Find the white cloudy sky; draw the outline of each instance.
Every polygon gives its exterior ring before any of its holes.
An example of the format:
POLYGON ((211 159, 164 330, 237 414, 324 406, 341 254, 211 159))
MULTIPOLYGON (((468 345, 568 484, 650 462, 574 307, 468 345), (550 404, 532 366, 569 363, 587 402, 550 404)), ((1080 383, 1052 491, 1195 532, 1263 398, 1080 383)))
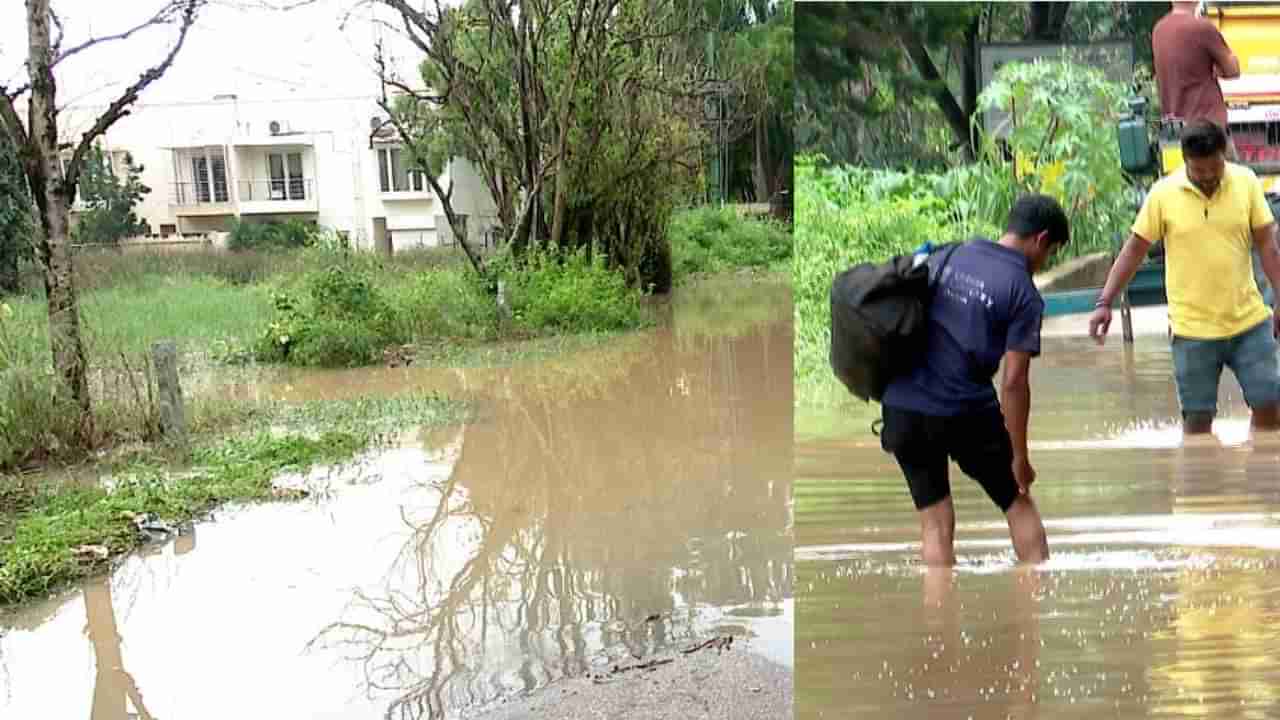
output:
MULTIPOLYGON (((375 39, 380 33, 402 61, 401 68, 411 69, 416 52, 412 45, 372 22, 370 7, 359 0, 317 0, 311 5, 285 12, 244 8, 266 2, 281 4, 292 0, 219 0, 202 14, 170 72, 141 96, 144 103, 210 100, 216 94, 235 93, 244 99, 270 99, 284 97, 316 97, 374 93, 377 89, 373 60, 375 39), (339 26, 352 9, 345 30, 339 26)), ((59 104, 106 104, 148 67, 162 60, 177 31, 166 27, 137 34, 128 40, 102 45, 72 58, 58 67, 59 104)), ((164 0, 52 0, 68 32, 64 48, 88 38, 121 32, 153 14, 164 0)), ((0 1, 0 81, 15 86, 23 83, 26 50, 25 3, 7 0, 0 1)))

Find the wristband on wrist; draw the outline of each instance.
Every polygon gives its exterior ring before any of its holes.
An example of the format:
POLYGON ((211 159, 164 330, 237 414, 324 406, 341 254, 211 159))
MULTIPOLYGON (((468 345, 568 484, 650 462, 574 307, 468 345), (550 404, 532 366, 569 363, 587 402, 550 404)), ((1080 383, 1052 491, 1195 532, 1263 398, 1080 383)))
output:
POLYGON ((1101 297, 1099 297, 1095 304, 1095 308, 1102 307, 1110 307, 1112 302, 1106 300, 1101 297))

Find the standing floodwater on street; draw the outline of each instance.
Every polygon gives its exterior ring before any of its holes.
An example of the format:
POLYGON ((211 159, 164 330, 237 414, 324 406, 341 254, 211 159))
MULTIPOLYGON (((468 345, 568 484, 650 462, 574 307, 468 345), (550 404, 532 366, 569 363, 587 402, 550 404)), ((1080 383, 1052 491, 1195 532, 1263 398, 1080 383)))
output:
POLYGON ((798 414, 796 501, 797 619, 796 718, 1040 718, 1271 717, 1280 702, 1280 673, 1271 659, 1280 628, 1280 438, 1261 435, 1249 442, 1248 409, 1238 387, 1224 382, 1213 435, 1183 442, 1163 318, 1145 312, 1135 320, 1141 333, 1132 347, 1095 347, 1083 334, 1080 315, 1051 318, 1045 325, 1042 363, 1033 376, 1032 451, 1041 480, 1035 490, 1054 551, 1043 566, 1019 567, 1009 547, 1006 524, 976 483, 955 485, 957 568, 926 570, 918 560, 919 530, 897 466, 865 429, 869 413, 853 413, 835 427, 815 413, 798 414))

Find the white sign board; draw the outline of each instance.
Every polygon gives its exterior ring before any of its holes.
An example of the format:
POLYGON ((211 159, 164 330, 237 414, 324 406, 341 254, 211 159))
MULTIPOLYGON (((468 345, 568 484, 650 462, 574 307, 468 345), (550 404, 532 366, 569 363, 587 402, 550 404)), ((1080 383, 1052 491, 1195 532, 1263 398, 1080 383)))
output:
MULTIPOLYGON (((1039 59, 1052 60, 1068 60, 1075 63, 1101 69, 1108 80, 1124 84, 1132 83, 1134 75, 1134 48, 1132 40, 1116 40, 1091 43, 1063 44, 997 43, 979 46, 979 92, 986 89, 998 70, 1006 63, 1039 59)), ((983 122, 989 132, 996 131, 1004 121, 1007 113, 993 110, 984 113, 983 122)), ((998 136, 1004 137, 1005 132, 997 132, 998 136)))

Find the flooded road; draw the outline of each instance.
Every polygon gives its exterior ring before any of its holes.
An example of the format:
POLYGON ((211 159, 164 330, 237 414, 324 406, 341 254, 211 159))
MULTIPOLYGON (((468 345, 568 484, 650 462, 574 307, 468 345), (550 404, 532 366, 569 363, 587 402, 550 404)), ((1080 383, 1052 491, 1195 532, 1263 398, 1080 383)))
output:
POLYGON ((1163 318, 1146 312, 1135 346, 1124 347, 1115 331, 1103 349, 1079 336, 1082 317, 1046 320, 1043 355, 1032 364, 1031 453, 1039 477, 1033 491, 1048 528, 1051 560, 1036 570, 1015 568, 1003 519, 978 486, 952 468, 958 566, 954 571, 924 571, 918 563, 918 523, 900 472, 867 428, 877 414, 865 409, 846 410, 838 421, 798 417, 796 504, 797 617, 796 718, 818 718, 1263 718, 1280 717, 1280 555, 1280 437, 1249 438, 1247 411, 1235 381, 1225 372, 1214 436, 1182 443, 1163 318))
POLYGON ((509 367, 446 370, 407 368, 327 372, 286 371, 228 393, 294 401, 437 390, 477 402, 476 418, 466 426, 425 431, 407 427, 395 446, 307 480, 329 490, 301 503, 223 509, 188 536, 128 559, 114 575, 0 618, 0 717, 115 718, 455 718, 657 653, 688 648, 712 637, 733 635, 735 646, 788 673, 792 663, 791 386, 791 291, 784 285, 735 282, 681 292, 657 330, 629 335, 567 357, 509 367))

